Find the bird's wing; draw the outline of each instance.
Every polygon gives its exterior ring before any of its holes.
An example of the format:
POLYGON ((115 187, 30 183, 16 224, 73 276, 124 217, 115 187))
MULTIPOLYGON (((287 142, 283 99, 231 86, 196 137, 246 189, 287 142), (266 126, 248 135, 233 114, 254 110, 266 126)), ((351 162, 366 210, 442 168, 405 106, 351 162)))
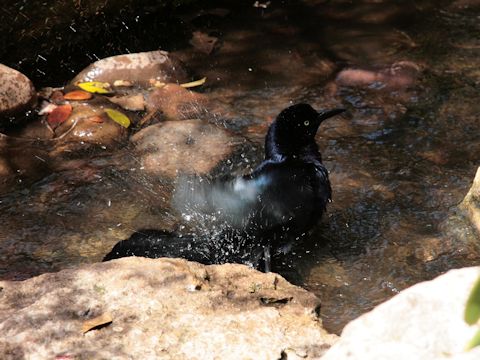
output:
POLYGON ((173 206, 187 220, 193 220, 197 223, 204 224, 204 227, 229 227, 239 229, 246 229, 250 227, 266 230, 288 222, 295 218, 304 217, 306 222, 315 210, 318 187, 320 182, 313 164, 294 167, 290 164, 270 162, 265 162, 252 174, 222 181, 210 181, 197 177, 183 177, 178 179, 173 198, 173 206))
POLYGON ((269 184, 269 180, 267 176, 260 176, 253 178, 241 177, 219 180, 210 180, 195 176, 185 176, 177 179, 172 202, 174 207, 182 216, 186 221, 194 221, 198 223, 211 223, 213 226, 218 225, 239 228, 244 227, 248 220, 258 207, 261 195, 269 184))

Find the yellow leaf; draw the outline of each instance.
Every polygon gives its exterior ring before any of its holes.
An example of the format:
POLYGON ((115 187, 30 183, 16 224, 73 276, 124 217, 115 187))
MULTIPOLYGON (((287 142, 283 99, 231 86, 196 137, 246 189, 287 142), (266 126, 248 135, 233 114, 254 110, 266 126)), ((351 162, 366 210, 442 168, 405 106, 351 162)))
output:
POLYGON ((113 109, 104 109, 107 114, 111 119, 119 124, 124 127, 127 128, 130 126, 131 122, 129 118, 121 112, 113 109))
POLYGON ((95 328, 109 324, 113 321, 111 314, 107 313, 105 313, 101 315, 89 320, 83 322, 82 327, 82 332, 85 333, 95 328))
POLYGON ((94 81, 90 82, 86 82, 78 83, 77 86, 84 90, 88 92, 93 93, 105 94, 110 92, 110 84, 105 82, 101 82, 94 81))
POLYGON ((203 85, 206 81, 206 77, 202 78, 202 79, 187 83, 181 84, 179 85, 185 88, 189 88, 198 86, 203 85))

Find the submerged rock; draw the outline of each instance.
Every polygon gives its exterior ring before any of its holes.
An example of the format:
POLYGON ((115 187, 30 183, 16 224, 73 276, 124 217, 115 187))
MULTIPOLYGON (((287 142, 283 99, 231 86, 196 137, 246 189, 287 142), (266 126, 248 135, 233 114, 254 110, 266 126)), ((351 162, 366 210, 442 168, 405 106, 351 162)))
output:
POLYGON ((96 81, 105 82, 112 84, 119 81, 129 82, 144 87, 148 87, 152 84, 151 80, 167 83, 170 82, 184 82, 188 81, 187 75, 180 61, 170 56, 168 52, 161 51, 146 52, 118 55, 102 59, 90 65, 79 73, 72 81, 72 83, 96 81))
POLYGON ((161 112, 168 118, 173 120, 198 118, 207 113, 206 107, 208 100, 206 96, 189 90, 175 84, 168 84, 163 87, 152 91, 148 95, 146 105, 147 109, 150 113, 155 112, 161 112))
POLYGON ((0 326, 3 335, 0 341, 0 350, 3 359, 36 358, 43 359, 60 357, 71 358, 246 359, 310 359, 320 357, 338 338, 324 330, 318 317, 319 301, 314 295, 289 283, 279 275, 272 273, 264 274, 242 265, 205 266, 177 259, 163 259, 125 258, 117 260, 39 276, 22 282, 1 281, 0 326), (90 329, 96 322, 105 325, 97 329, 90 329))
MULTIPOLYGON (((32 108, 36 101, 36 94, 35 89, 31 81, 23 74, 15 70, 4 65, 0 64, 0 118, 9 116, 13 116, 32 108)), ((0 127, 3 127, 4 123, 0 123, 0 127)))
POLYGON ((402 61, 392 65, 391 67, 379 70, 355 69, 344 69, 337 75, 336 82, 340 85, 345 86, 364 87, 368 87, 376 89, 381 89, 385 88, 390 89, 404 89, 413 86, 420 73, 420 67, 412 62, 406 61, 402 61))
POLYGON ((28 140, 13 138, 0 134, 0 193, 11 191, 16 184, 20 184, 26 181, 39 179, 49 173, 51 169, 48 152, 48 148, 43 144, 28 140))
POLYGON ((419 360, 430 359, 480 359, 480 346, 468 352, 463 350, 479 327, 467 325, 463 319, 466 301, 473 285, 480 273, 480 268, 474 267, 457 270, 453 270, 431 281, 421 283, 403 291, 392 299, 378 306, 370 312, 349 323, 343 330, 340 341, 329 350, 322 360, 367 359, 403 359, 419 360))
POLYGON ((180 121, 167 121, 144 128, 131 138, 134 144, 142 165, 147 173, 175 177, 178 173, 199 174, 207 174, 212 170, 223 160, 227 159, 232 153, 237 145, 244 141, 226 130, 202 120, 182 120, 180 121))

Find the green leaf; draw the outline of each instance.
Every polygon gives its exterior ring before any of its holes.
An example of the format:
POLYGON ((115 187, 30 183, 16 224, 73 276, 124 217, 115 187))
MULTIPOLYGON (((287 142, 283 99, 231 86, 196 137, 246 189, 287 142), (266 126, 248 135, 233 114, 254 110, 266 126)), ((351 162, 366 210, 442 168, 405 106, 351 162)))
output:
POLYGON ((185 88, 189 88, 198 86, 203 85, 206 81, 206 77, 203 78, 192 82, 180 84, 180 86, 184 87, 185 88))
POLYGON ((477 331, 471 340, 470 340, 465 349, 468 351, 477 346, 480 345, 480 329, 477 330, 477 331))
POLYGON ((129 118, 125 115, 119 111, 112 109, 104 109, 107 114, 111 119, 119 124, 124 127, 127 128, 130 126, 131 122, 129 118))
POLYGON ((76 84, 79 87, 84 90, 88 92, 93 93, 105 94, 110 92, 110 84, 105 82, 101 82, 94 81, 90 82, 84 82, 76 84))
POLYGON ((475 324, 480 318, 480 277, 475 283, 471 291, 466 305, 464 317, 465 321, 470 325, 475 324))

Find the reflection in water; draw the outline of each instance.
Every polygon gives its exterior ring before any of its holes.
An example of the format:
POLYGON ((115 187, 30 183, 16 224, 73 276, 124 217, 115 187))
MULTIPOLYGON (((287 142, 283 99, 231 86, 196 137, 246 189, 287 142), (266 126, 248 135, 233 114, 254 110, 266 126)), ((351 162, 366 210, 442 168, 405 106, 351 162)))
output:
MULTIPOLYGON (((322 125, 317 139, 331 178, 334 202, 330 204, 327 218, 319 225, 310 241, 297 247, 287 261, 278 270, 292 280, 315 292, 322 300, 322 314, 327 330, 338 332, 350 320, 416 282, 431 278, 448 269, 478 263, 480 251, 470 230, 457 218, 448 218, 467 191, 479 162, 478 119, 480 104, 476 101, 480 77, 478 59, 478 9, 463 10, 447 2, 437 11, 436 2, 417 2, 415 6, 390 2, 345 2, 302 1, 261 9, 239 5, 226 14, 193 11, 189 19, 192 29, 218 36, 221 45, 211 54, 199 53, 194 48, 179 46, 177 53, 194 72, 209 78, 206 94, 225 116, 208 118, 246 137, 258 148, 237 158, 236 172, 248 171, 249 166, 260 161, 261 148, 268 121, 291 102, 307 102, 318 108, 348 107, 348 117, 332 119, 322 125)), ((94 154, 87 161, 61 166, 51 175, 41 173, 40 180, 29 186, 20 184, 0 199, 2 229, 0 237, 1 278, 19 279, 84 263, 100 260, 116 241, 126 238, 137 228, 175 229, 179 221, 168 208, 171 180, 147 176, 141 169, 133 152, 127 148, 114 153, 94 154)), ((226 166, 217 172, 231 172, 226 166)))

